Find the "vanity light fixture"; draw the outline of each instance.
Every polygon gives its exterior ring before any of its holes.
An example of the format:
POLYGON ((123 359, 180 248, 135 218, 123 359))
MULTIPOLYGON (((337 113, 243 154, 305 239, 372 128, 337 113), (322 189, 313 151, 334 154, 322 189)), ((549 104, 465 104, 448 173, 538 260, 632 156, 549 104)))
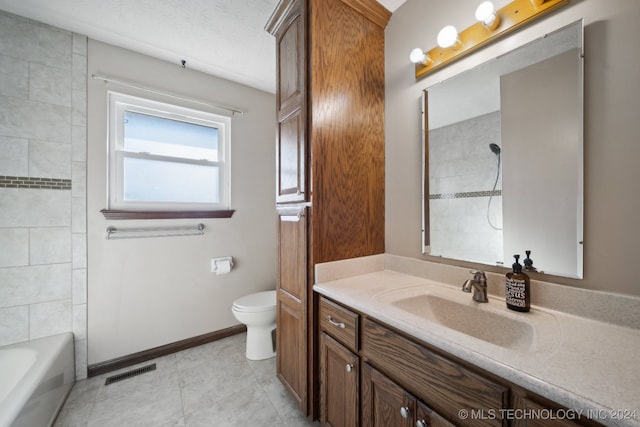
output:
POLYGON ((421 64, 425 65, 429 63, 431 60, 427 54, 420 48, 416 48, 411 51, 410 56, 410 61, 415 64, 421 64))
POLYGON ((448 64, 527 24, 532 22, 559 7, 567 4, 570 0, 515 0, 496 11, 490 0, 480 4, 476 10, 476 16, 477 22, 459 33, 453 26, 444 27, 438 35, 437 40, 438 45, 430 50, 425 52, 418 48, 411 52, 410 59, 415 65, 415 77, 419 78, 448 64))
POLYGON ((480 4, 476 10, 475 15, 476 19, 481 22, 484 26, 490 30, 495 30, 500 22, 500 17, 496 14, 494 4, 490 1, 485 1, 480 4))
POLYGON ((437 37, 437 45, 444 49, 449 48, 454 48, 452 49, 457 50, 463 45, 459 38, 457 29, 453 25, 448 25, 441 29, 437 37))

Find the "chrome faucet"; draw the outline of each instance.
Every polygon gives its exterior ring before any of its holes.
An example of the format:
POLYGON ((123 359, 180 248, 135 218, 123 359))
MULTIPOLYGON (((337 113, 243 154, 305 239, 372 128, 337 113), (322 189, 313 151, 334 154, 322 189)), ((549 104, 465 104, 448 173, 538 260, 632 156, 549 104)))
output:
POLYGON ((469 271, 474 275, 473 279, 469 279, 465 281, 462 287, 462 291, 465 292, 470 293, 473 287, 473 300, 477 302, 488 303, 487 294, 487 281, 485 273, 479 270, 477 271, 469 271))

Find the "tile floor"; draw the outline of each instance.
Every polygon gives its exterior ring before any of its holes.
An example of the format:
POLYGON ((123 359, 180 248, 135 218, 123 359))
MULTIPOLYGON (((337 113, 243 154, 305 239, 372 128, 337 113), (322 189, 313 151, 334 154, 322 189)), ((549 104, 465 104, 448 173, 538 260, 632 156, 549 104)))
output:
POLYGON ((275 358, 262 361, 249 361, 244 356, 246 334, 240 334, 143 363, 135 367, 156 363, 156 370, 104 386, 105 378, 134 368, 128 368, 80 381, 75 384, 53 427, 90 426, 105 427, 112 426, 159 427, 180 426, 215 427, 252 425, 269 427, 320 426, 317 422, 309 422, 295 406, 275 374, 275 358))

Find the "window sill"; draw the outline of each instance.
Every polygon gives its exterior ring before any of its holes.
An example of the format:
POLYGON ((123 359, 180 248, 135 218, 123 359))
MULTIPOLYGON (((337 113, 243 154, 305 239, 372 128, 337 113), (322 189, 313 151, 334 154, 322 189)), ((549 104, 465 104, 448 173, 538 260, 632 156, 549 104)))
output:
POLYGON ((141 219, 169 219, 192 218, 231 218, 235 210, 194 211, 145 211, 117 210, 103 209, 100 211, 106 219, 114 220, 141 219))

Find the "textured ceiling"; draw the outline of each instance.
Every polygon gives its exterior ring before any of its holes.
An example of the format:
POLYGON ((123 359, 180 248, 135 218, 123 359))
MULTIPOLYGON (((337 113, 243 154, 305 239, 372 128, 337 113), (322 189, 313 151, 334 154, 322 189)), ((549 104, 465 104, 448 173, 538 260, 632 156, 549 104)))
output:
MULTIPOLYGON (((263 29, 279 0, 57 0, 0 0, 0 9, 90 37, 97 40, 179 64, 184 59, 187 67, 273 93, 275 92, 275 45, 273 37, 263 29)), ((378 0, 388 9, 393 11, 407 0, 378 0)))

